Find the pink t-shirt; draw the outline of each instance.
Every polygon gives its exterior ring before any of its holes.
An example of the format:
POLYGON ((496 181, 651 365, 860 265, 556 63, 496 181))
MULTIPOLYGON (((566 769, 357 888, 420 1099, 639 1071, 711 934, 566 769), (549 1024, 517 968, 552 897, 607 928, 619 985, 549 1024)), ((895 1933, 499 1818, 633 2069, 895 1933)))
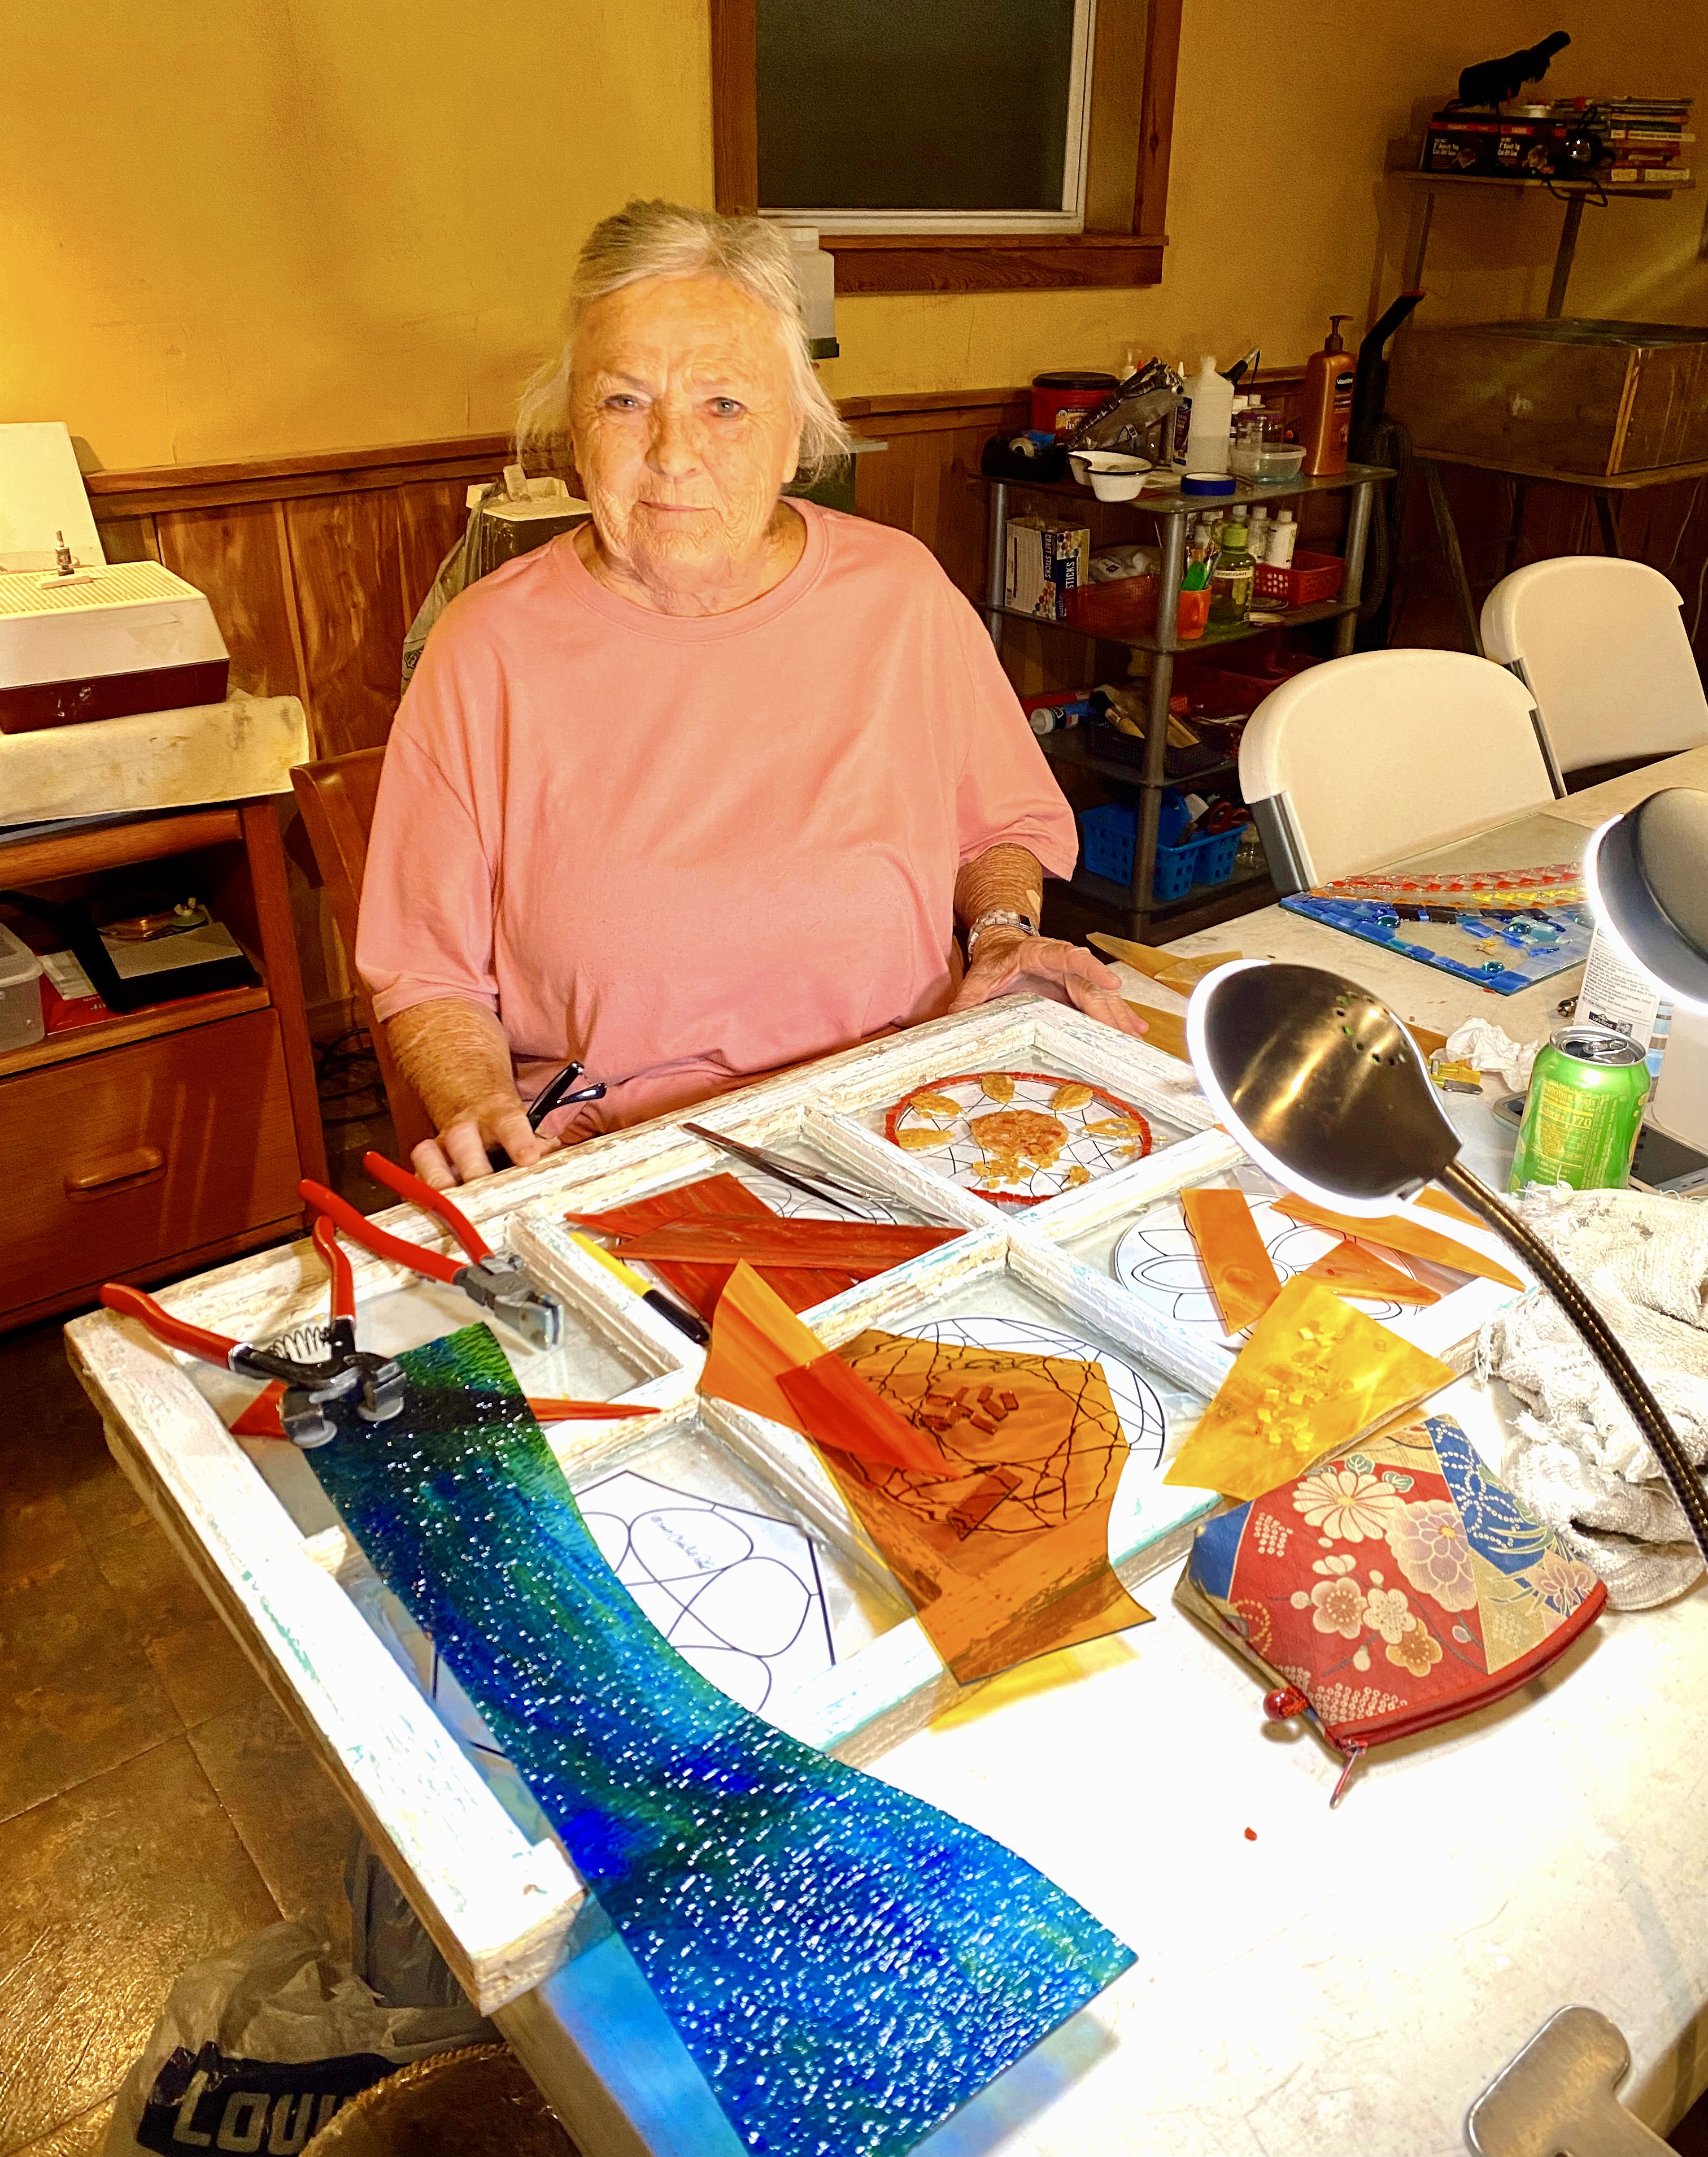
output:
POLYGON ((567 535, 495 572, 456 599, 435 626, 391 734, 367 861, 357 960, 382 1020, 427 1000, 456 996, 498 1012, 527 1099, 572 1054, 610 1088, 606 1100, 545 1126, 581 1134, 633 1123, 782 1068, 941 1014, 952 994, 953 885, 959 866, 1003 842, 1026 847, 1055 875, 1073 871, 1076 828, 979 619, 925 548, 893 528, 806 505, 804 558, 771 593, 734 613, 694 620, 661 616, 616 595, 588 572, 567 535))

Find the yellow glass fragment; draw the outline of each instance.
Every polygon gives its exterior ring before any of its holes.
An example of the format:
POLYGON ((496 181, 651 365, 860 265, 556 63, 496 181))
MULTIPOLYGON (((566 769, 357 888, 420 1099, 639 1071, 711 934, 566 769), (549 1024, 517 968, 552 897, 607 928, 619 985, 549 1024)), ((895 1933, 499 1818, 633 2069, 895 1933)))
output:
POLYGON ((1254 1499, 1302 1473, 1321 1454, 1349 1442, 1399 1410, 1412 1408, 1453 1380, 1448 1367, 1345 1303, 1322 1284, 1301 1274, 1292 1278, 1258 1324, 1221 1387, 1164 1478, 1167 1484, 1217 1490, 1237 1499, 1254 1499))

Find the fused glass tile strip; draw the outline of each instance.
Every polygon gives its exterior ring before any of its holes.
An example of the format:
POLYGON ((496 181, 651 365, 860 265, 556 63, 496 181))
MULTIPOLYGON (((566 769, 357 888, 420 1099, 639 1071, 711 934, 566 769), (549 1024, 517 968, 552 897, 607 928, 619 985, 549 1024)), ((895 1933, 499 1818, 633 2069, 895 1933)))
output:
POLYGON ((1048 1879, 1002 1846, 929 1805, 800 1744, 726 1698, 671 1650, 600 1557, 492 1334, 478 1325, 400 1357, 410 1385, 404 1413, 377 1427, 342 1418, 339 1438, 309 1457, 330 1497, 383 1577, 451 1663, 507 1756, 517 1765, 747 2147, 768 2157, 897 2157, 1126 1969, 1132 1953, 1048 1879))

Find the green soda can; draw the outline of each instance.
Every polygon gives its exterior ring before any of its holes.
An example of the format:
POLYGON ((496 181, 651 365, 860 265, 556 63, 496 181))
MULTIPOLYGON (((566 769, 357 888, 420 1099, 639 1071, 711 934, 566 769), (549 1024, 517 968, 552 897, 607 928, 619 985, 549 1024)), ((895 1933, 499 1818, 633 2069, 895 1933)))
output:
POLYGON ((1556 1032, 1536 1059, 1508 1189, 1516 1192, 1527 1183, 1565 1184, 1579 1190, 1626 1187, 1649 1085, 1644 1050, 1625 1037, 1598 1027, 1569 1027, 1556 1032))

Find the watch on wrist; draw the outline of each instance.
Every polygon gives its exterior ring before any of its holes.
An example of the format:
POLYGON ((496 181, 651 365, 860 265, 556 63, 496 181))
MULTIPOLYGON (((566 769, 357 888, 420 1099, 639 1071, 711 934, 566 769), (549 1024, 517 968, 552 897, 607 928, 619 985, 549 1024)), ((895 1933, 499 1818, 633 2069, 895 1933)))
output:
POLYGON ((979 915, 968 927, 966 933, 966 946, 969 961, 972 960, 978 940, 986 929, 999 926, 1016 929, 1023 936, 1036 937, 1039 934, 1038 924, 1032 918, 1022 913, 1008 909, 989 909, 979 915))

